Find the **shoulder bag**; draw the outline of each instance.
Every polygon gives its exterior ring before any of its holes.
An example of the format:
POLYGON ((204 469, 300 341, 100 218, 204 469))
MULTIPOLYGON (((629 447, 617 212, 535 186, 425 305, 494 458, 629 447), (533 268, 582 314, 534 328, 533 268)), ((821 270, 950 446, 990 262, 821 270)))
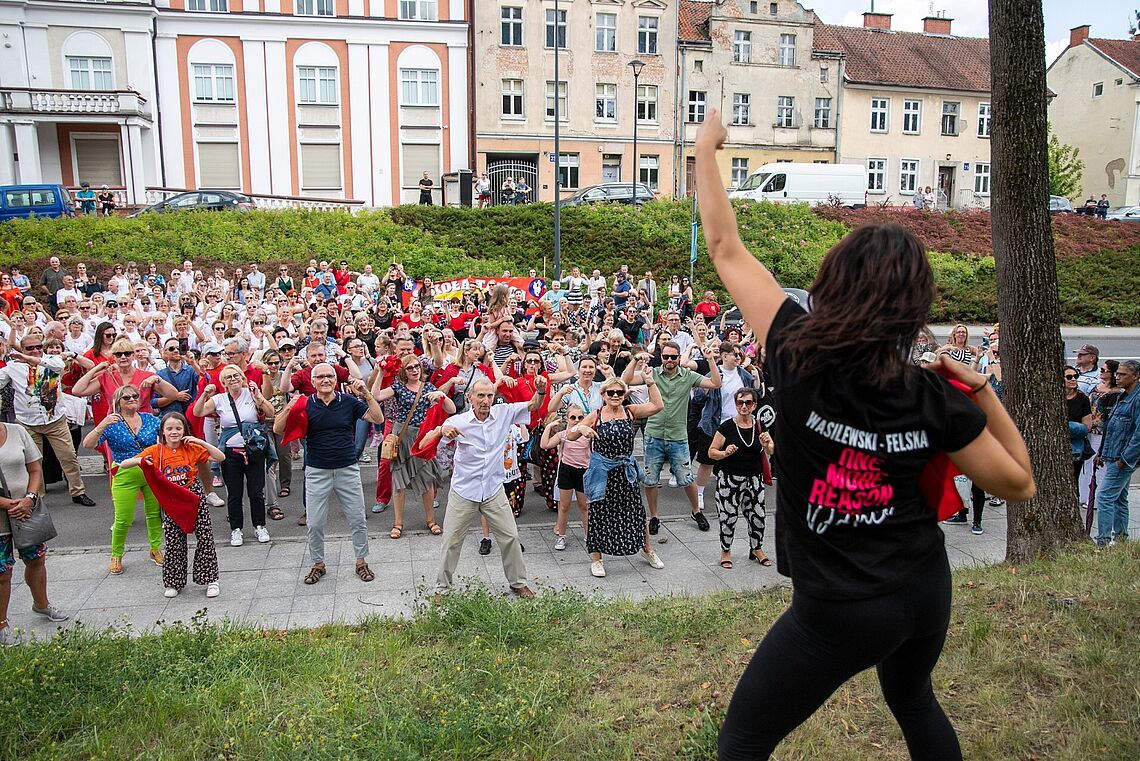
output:
POLYGON ((417 393, 415 399, 399 433, 389 433, 383 439, 380 451, 380 458, 387 461, 394 461, 397 457, 401 438, 405 433, 409 425, 411 417, 413 416, 424 389, 423 382, 417 393))
MULTIPOLYGON (((37 499, 34 503, 31 516, 23 521, 11 518, 6 515, 10 524, 14 546, 19 549, 35 546, 46 542, 56 537, 58 533, 50 515, 47 511, 42 499, 37 499)), ((11 499, 12 495, 2 471, 0 469, 0 487, 2 487, 2 496, 11 499)))
MULTIPOLYGON (((245 443, 246 450, 254 454, 267 454, 269 447, 269 440, 264 425, 259 422, 252 423, 242 421, 233 397, 227 392, 223 392, 228 400, 235 419, 235 425, 238 429, 245 443)), ((258 406, 254 401, 255 408, 258 406)))

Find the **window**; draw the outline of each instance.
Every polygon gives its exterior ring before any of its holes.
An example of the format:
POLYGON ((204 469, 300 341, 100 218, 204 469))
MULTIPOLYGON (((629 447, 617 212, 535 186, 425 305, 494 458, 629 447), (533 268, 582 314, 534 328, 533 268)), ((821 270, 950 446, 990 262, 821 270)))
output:
POLYGON ((1099 97, 1103 95, 1104 86, 1103 82, 1098 82, 1093 84, 1093 97, 1099 97))
POLYGON ((336 105, 338 101, 337 96, 337 71, 335 67, 298 67, 298 102, 304 104, 336 105))
POLYGON ((815 98, 814 120, 813 123, 816 128, 822 128, 826 129, 831 127, 831 98, 815 98))
POLYGON ((991 166, 989 163, 983 163, 979 162, 975 164, 974 188, 974 192, 979 195, 988 196, 990 192, 991 166))
POLYGON ((792 34, 781 34, 780 38, 778 54, 778 63, 782 66, 796 66, 795 53, 796 35, 792 34))
POLYGON ((917 189, 917 180, 919 168, 919 161, 916 159, 900 159, 900 175, 899 188, 901 193, 914 193, 917 189))
POLYGON ((567 11, 563 10, 556 11, 552 9, 547 9, 545 13, 545 47, 553 49, 556 45, 555 39, 557 34, 557 47, 562 48, 566 48, 567 15, 567 11))
POLYGON ((230 103, 234 102, 234 87, 233 66, 226 64, 193 64, 195 102, 217 102, 230 103))
POLYGON ((333 4, 333 0, 297 0, 296 5, 296 15, 302 15, 331 16, 335 15, 333 4))
POLYGON ((703 59, 694 59, 693 63, 694 65, 694 71, 699 73, 703 71, 703 59))
POLYGON ((1115 86, 1121 86, 1123 83, 1123 78, 1117 78, 1114 83, 1115 86))
POLYGON ((778 4, 775 2, 771 2, 769 5, 769 12, 772 17, 778 15, 778 4))
POLYGON ((885 158, 872 158, 867 160, 868 182, 868 192, 880 193, 884 192, 887 161, 885 158))
POLYGON ((508 118, 524 118, 524 100, 523 81, 519 79, 502 79, 502 116, 508 118))
POLYGON ((438 82, 439 72, 435 70, 402 69, 400 73, 401 77, 401 105, 439 106, 438 92, 438 82))
POLYGON ((187 10, 191 11, 214 12, 228 12, 228 0, 188 0, 187 5, 187 10))
POLYGON ((919 100, 904 100, 903 105, 903 121, 902 130, 904 134, 919 134, 921 130, 921 118, 922 102, 919 100))
POLYGON ((883 98, 871 98, 870 125, 870 132, 888 132, 889 107, 889 99, 883 98))
POLYGON ((820 71, 820 76, 819 78, 821 83, 825 83, 829 82, 829 66, 821 66, 820 71))
MULTIPOLYGON (((568 121, 567 82, 561 79, 557 84, 557 103, 558 117, 559 121, 568 121)), ((547 80, 545 90, 545 118, 548 120, 554 120, 555 116, 555 83, 547 80)))
POLYGON ((617 48, 616 42, 617 36, 617 13, 597 13, 595 28, 595 50, 601 52, 616 52, 617 48))
POLYGON ((958 119, 961 105, 957 102, 950 102, 944 101, 942 107, 942 111, 941 134, 945 136, 954 136, 958 134, 958 119))
POLYGON ((649 16, 638 16, 638 53, 645 54, 658 54, 658 18, 649 16))
POLYGON ((437 0, 400 0, 399 7, 399 19, 412 20, 433 21, 437 20, 437 0))
POLYGON ((794 126, 794 96, 779 96, 777 107, 776 126, 789 128, 794 126))
POLYGON ((654 191, 658 190, 659 184, 659 155, 641 155, 639 159, 639 181, 647 186, 654 191))
POLYGON ((731 186, 735 188, 744 183, 748 176, 748 158, 735 157, 731 159, 731 186))
POLYGON ((558 166, 558 182, 562 187, 571 189, 578 188, 579 184, 579 153, 563 153, 559 155, 558 166))
POLYGON ((739 63, 749 63, 751 60, 751 31, 738 30, 734 32, 733 45, 733 61, 739 63))
POLYGON ((340 190, 342 186, 341 173, 341 146, 335 143, 330 144, 300 144, 301 192, 316 191, 340 190))
POLYGON ((990 138, 991 118, 991 103, 979 103, 978 110, 977 137, 990 138))
POLYGON ((241 188, 240 173, 241 164, 238 144, 221 142, 198 142, 197 146, 198 152, 198 186, 205 187, 227 189, 237 189, 241 188))
POLYGON ((70 70, 71 84, 72 89, 83 90, 110 90, 114 89, 111 57, 68 57, 67 62, 70 70))
POLYGON ((523 46, 523 7, 501 7, 501 33, 500 44, 504 46, 523 46))
POLYGON ((616 120, 617 116, 616 110, 617 96, 617 85, 610 83, 597 83, 595 89, 595 120, 610 121, 616 120))
POLYGON ((119 186, 123 185, 122 158, 119 135, 98 136, 89 134, 84 137, 81 132, 73 137, 75 170, 78 177, 82 177, 93 185, 106 183, 110 186, 119 186))
POLYGON ((688 102, 687 121, 690 123, 699 123, 704 121, 706 105, 706 91, 701 91, 689 90, 688 102))
POLYGON ((643 122, 656 123, 658 119, 658 87, 655 85, 638 85, 637 92, 637 113, 636 117, 639 122, 643 122))
POLYGON ((750 124, 750 94, 744 93, 733 93, 732 125, 746 125, 750 124))

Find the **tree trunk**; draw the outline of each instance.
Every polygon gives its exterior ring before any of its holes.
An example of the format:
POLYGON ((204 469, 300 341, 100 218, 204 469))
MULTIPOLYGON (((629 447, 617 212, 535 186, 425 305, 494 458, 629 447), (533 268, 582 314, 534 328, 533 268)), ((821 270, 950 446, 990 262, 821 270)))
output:
POLYGON ((1028 502, 1008 505, 1007 562, 1019 563, 1056 554, 1064 544, 1083 537, 1071 462, 1062 380, 1063 356, 1054 247, 1048 204, 1047 107, 1042 4, 1040 0, 989 0, 992 91, 992 235, 996 272, 1005 404, 1025 438, 1037 484, 1037 495, 1028 502))

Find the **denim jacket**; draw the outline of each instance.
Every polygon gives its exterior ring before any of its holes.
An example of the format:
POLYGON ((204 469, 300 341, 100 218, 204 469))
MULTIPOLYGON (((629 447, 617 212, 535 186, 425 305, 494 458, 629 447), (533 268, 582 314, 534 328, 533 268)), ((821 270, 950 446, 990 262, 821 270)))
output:
POLYGON ((1130 393, 1122 395, 1112 410, 1104 427, 1103 441, 1101 453, 1101 458, 1107 462, 1123 460, 1128 467, 1135 468, 1140 460, 1140 384, 1136 384, 1130 393))
POLYGON ((588 502, 594 502, 604 500, 608 473, 617 468, 624 468, 627 480, 632 484, 638 484, 644 480, 644 472, 639 462, 632 456, 620 458, 610 458, 592 451, 589 466, 583 475, 584 489, 588 502))
MULTIPOLYGON (((699 424, 700 430, 709 436, 714 436, 721 422, 720 416, 722 404, 720 388, 706 390, 698 387, 694 393, 693 400, 698 403, 703 403, 699 424)), ((756 377, 742 367, 737 367, 736 371, 745 388, 757 388, 756 377)))
POLYGON ((1084 443, 1088 436, 1089 430, 1087 426, 1077 422, 1069 421, 1068 423, 1071 446, 1071 453, 1074 460, 1080 458, 1084 450, 1084 443))

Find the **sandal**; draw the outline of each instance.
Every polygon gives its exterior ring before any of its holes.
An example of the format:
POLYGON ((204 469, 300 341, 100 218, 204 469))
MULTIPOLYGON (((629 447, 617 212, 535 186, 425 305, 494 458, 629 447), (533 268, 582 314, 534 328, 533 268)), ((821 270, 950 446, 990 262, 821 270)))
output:
POLYGON ((317 583, 327 572, 326 566, 320 565, 314 565, 303 580, 306 585, 312 585, 317 583))
POLYGON ((443 529, 438 523, 430 522, 427 527, 431 534, 437 536, 443 534, 443 529))
POLYGON ((267 509, 267 513, 268 517, 272 520, 278 521, 283 519, 285 516, 282 510, 277 506, 273 506, 267 509))
POLYGON ((401 538, 402 534, 402 525, 394 525, 389 534, 389 538, 394 540, 401 538))
POLYGON ((750 559, 758 563, 764 567, 770 567, 773 565, 772 560, 761 552, 762 557, 758 557, 754 552, 750 554, 750 559))
POLYGON ((732 569, 734 566, 733 561, 729 559, 724 559, 719 562, 720 567, 724 569, 732 569))
POLYGON ((281 498, 287 497, 291 494, 290 487, 282 487, 278 493, 278 497, 281 498))
POLYGON ((366 563, 356 565, 355 570, 356 575, 364 582, 370 582, 374 580, 375 576, 374 572, 370 569, 366 563))
POLYGON ((307 516, 303 514, 297 520, 297 526, 307 526, 307 516))

